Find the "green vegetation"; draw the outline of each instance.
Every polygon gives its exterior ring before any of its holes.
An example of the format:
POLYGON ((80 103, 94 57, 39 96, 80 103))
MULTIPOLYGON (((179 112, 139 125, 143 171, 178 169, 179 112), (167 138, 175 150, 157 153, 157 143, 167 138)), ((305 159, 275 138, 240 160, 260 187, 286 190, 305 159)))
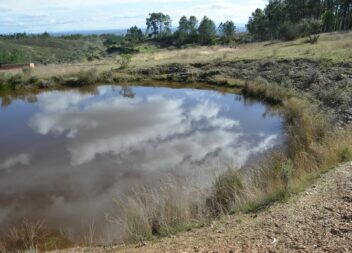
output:
POLYGON ((160 13, 150 13, 148 18, 146 20, 147 29, 147 33, 150 32, 149 37, 153 37, 155 39, 159 39, 163 38, 167 36, 171 33, 171 20, 170 16, 159 12, 160 13))
MULTIPOLYGON (((247 29, 252 35, 254 40, 260 41, 281 39, 288 40, 292 40, 300 37, 314 35, 323 32, 328 32, 352 29, 352 5, 351 1, 328 0, 309 0, 305 1, 285 0, 270 0, 264 10, 260 9, 256 9, 252 14, 247 25, 247 29)), ((309 38, 307 42, 316 43, 318 39, 317 35, 309 38)))
POLYGON ((144 37, 144 35, 141 29, 140 29, 136 26, 134 26, 127 30, 126 36, 125 34, 125 39, 131 43, 133 43, 135 44, 143 41, 144 37))
POLYGON ((32 62, 44 64, 54 63, 77 62, 83 61, 95 54, 103 57, 105 49, 102 39, 97 37, 84 37, 76 39, 67 39, 59 37, 44 37, 26 36, 24 35, 19 37, 10 35, 7 37, 0 37, 0 63, 25 63, 32 62))

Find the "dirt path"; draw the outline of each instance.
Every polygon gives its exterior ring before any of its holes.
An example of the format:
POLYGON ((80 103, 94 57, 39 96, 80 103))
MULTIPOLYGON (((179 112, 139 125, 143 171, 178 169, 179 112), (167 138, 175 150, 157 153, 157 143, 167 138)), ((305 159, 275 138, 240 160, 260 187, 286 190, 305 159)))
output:
POLYGON ((284 252, 330 252, 335 253, 352 252, 352 162, 332 170, 324 175, 310 188, 298 195, 293 197, 286 203, 277 203, 268 209, 257 214, 246 214, 234 216, 228 216, 219 221, 214 222, 211 226, 187 232, 168 238, 161 239, 155 242, 149 242, 144 245, 135 245, 119 248, 107 248, 73 249, 67 252, 114 252, 118 253, 137 252, 145 253, 152 252, 205 252, 209 253, 232 252, 244 252, 248 253, 261 252, 279 253, 284 252))

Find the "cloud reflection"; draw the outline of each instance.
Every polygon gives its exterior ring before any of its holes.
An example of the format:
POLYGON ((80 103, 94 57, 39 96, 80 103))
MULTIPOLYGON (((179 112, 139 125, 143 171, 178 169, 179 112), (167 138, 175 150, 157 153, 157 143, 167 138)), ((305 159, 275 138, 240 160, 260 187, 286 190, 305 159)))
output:
POLYGON ((50 133, 64 135, 70 139, 67 147, 71 156, 71 165, 76 166, 93 161, 97 156, 103 154, 124 155, 143 150, 149 157, 147 161, 141 162, 141 166, 152 159, 151 153, 158 157, 158 162, 163 163, 160 153, 169 152, 171 157, 167 157, 168 161, 175 160, 174 164, 169 162, 167 166, 175 166, 187 157, 191 157, 190 161, 200 161, 215 150, 231 145, 242 133, 234 133, 233 128, 239 126, 239 121, 230 118, 219 116, 222 106, 217 103, 200 100, 193 108, 186 108, 185 99, 173 98, 162 96, 148 96, 143 98, 131 99, 115 96, 102 100, 86 102, 91 98, 73 93, 68 94, 48 94, 38 100, 41 111, 34 115, 28 124, 40 134, 45 135, 50 133), (201 133, 196 130, 200 129, 208 129, 201 133), (56 98, 50 98, 51 95, 56 98))
MULTIPOLYGON (((161 178, 171 173, 193 186, 206 187, 213 180, 214 176, 230 167, 241 167, 254 155, 265 151, 280 142, 280 134, 276 127, 278 119, 272 120, 261 116, 265 109, 263 105, 243 106, 242 102, 234 100, 233 95, 222 95, 216 92, 185 89, 180 90, 157 88, 132 87, 135 98, 123 97, 116 86, 101 86, 95 95, 73 91, 57 91, 38 94, 36 103, 26 104, 26 121, 21 118, 22 113, 14 113, 15 118, 9 117, 7 121, 8 125, 19 126, 24 135, 6 148, 6 157, 0 159, 0 168, 12 168, 8 171, 0 169, 0 229, 24 217, 45 219, 53 228, 68 228, 73 235, 78 235, 87 231, 85 226, 92 218, 99 224, 104 224, 104 213, 115 205, 112 200, 129 194, 133 185, 157 185, 161 178), (18 122, 28 122, 28 125, 18 125, 18 122)), ((21 110, 15 102, 4 110, 21 110)), ((97 230, 103 229, 102 225, 97 230)))

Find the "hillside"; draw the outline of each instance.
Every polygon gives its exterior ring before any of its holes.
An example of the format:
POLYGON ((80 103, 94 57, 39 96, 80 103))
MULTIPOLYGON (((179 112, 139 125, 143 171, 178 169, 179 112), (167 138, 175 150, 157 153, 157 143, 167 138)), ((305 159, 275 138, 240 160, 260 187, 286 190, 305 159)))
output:
POLYGON ((45 38, 27 37, 28 38, 14 39, 0 39, 0 61, 5 63, 10 62, 20 63, 27 62, 34 62, 38 64, 58 63, 77 62, 86 60, 92 53, 98 53, 104 49, 102 42, 99 38, 69 39, 54 37, 45 38))

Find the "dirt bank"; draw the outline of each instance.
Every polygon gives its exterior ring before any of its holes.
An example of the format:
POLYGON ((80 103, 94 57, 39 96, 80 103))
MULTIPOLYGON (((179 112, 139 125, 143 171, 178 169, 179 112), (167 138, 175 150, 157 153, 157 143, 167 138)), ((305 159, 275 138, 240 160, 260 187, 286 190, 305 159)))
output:
POLYGON ((267 209, 256 214, 243 214, 224 217, 220 221, 213 222, 211 226, 187 232, 170 238, 166 238, 144 244, 116 248, 112 247, 98 248, 77 248, 66 251, 59 251, 55 253, 74 253, 87 252, 91 253, 106 252, 141 252, 145 253, 150 252, 242 252, 250 253, 259 252, 337 252, 352 252, 352 162, 341 166, 321 176, 314 185, 305 191, 291 198, 286 203, 277 203, 267 209))
POLYGON ((261 60, 246 60, 226 62, 220 62, 192 64, 173 64, 141 69, 134 69, 129 71, 130 75, 137 76, 142 80, 151 79, 164 81, 213 83, 219 85, 227 85, 235 84, 235 79, 249 80, 253 80, 257 79, 271 83, 275 83, 282 87, 295 90, 305 96, 307 96, 319 103, 323 109, 329 112, 333 117, 336 124, 347 123, 352 123, 352 62, 346 63, 333 63, 329 61, 301 59, 291 60, 282 60, 265 59, 261 60))

